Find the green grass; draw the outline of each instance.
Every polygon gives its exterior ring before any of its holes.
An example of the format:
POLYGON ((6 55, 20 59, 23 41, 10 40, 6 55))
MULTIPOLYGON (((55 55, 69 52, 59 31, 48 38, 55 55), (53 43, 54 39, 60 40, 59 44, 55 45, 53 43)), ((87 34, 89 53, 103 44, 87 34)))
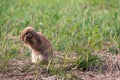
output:
MULTIPOLYGON (((80 56, 82 56, 82 60, 81 58, 74 62, 78 65, 79 65, 83 64, 83 66, 81 66, 81 69, 88 68, 90 67, 86 64, 94 64, 93 65, 98 62, 99 64, 99 60, 97 58, 91 57, 92 55, 91 54, 99 50, 105 49, 117 54, 119 53, 120 43, 120 0, 68 0, 34 0, 0 0, 0 70, 3 70, 7 68, 6 64, 10 59, 15 57, 22 52, 19 51, 19 50, 21 46, 19 46, 21 42, 19 39, 19 37, 21 30, 25 28, 26 26, 30 26, 34 27, 37 31, 41 31, 51 42, 55 51, 59 51, 65 54, 66 55, 71 55, 72 51, 76 53, 80 56), (16 36, 17 36, 17 39, 9 39, 9 35, 16 36), (84 61, 85 61, 85 65, 84 66, 84 61)), ((26 51, 23 53, 27 54, 29 50, 25 48, 23 51, 26 51)))

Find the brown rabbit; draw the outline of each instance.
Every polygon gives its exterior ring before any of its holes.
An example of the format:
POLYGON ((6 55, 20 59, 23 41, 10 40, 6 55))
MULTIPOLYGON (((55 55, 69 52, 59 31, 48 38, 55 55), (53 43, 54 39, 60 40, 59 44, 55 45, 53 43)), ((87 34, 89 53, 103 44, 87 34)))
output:
POLYGON ((49 41, 42 33, 38 32, 37 32, 31 27, 27 27, 24 29, 23 30, 21 33, 20 38, 28 47, 32 52, 31 56, 31 60, 33 63, 40 62, 47 62, 51 61, 51 60, 53 56, 52 46, 51 45, 49 41))

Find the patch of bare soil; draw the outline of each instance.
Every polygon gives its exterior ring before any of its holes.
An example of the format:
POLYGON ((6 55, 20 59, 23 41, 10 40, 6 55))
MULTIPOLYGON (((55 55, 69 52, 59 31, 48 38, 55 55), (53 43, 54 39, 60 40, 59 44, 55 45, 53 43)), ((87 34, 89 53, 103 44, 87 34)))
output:
MULTIPOLYGON (((48 65, 33 64, 31 63, 30 58, 25 59, 23 60, 15 59, 15 58, 10 60, 7 65, 8 67, 8 69, 2 72, 0 72, 0 80, 64 80, 68 79, 77 80, 120 80, 120 55, 113 55, 107 51, 104 50, 100 51, 99 51, 93 54, 99 56, 104 62, 102 69, 104 70, 103 72, 89 71, 82 71, 78 69, 73 69, 73 67, 69 67, 70 66, 72 65, 71 61, 69 61, 67 66, 69 66, 66 68, 62 68, 65 69, 65 72, 63 77, 61 77, 56 74, 57 75, 53 74, 48 73, 53 70, 48 69, 47 71, 46 66, 48 65), (68 67, 71 69, 67 69, 68 67)), ((71 53, 74 55, 72 55, 68 58, 68 57, 63 55, 62 53, 58 52, 54 52, 56 56, 55 56, 52 64, 54 64, 54 69, 52 69, 58 71, 59 74, 59 69, 61 69, 61 67, 64 63, 65 60, 64 59, 63 61, 64 57, 68 59, 73 59, 77 58, 78 57, 76 53, 71 53)))

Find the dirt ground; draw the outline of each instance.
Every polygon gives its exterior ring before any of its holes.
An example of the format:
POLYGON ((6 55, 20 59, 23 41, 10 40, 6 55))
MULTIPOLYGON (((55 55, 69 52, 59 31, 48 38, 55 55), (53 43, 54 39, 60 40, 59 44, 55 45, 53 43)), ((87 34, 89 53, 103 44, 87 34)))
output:
MULTIPOLYGON (((48 70, 44 67, 47 65, 41 66, 36 64, 32 64, 30 61, 30 58, 28 58, 24 60, 15 59, 15 58, 10 60, 7 65, 8 68, 4 71, 0 72, 0 80, 66 80, 65 76, 66 77, 67 75, 67 79, 74 80, 120 80, 120 64, 119 59, 120 61, 120 55, 113 55, 110 53, 106 51, 102 50, 103 51, 99 51, 93 54, 96 55, 97 55, 102 58, 105 62, 104 67, 104 71, 105 69, 104 73, 97 72, 90 70, 92 71, 82 71, 78 69, 71 69, 67 70, 66 68, 66 72, 64 74, 65 77, 62 77, 62 78, 59 76, 54 74, 53 76, 53 74, 49 74, 49 71, 51 70, 48 70), (71 77, 72 75, 72 79, 71 77)), ((62 62, 57 63, 57 67, 60 67, 61 63, 62 62)), ((71 57, 73 57, 73 58, 77 56, 75 55, 71 57)), ((54 68, 58 69, 56 67, 54 68)))

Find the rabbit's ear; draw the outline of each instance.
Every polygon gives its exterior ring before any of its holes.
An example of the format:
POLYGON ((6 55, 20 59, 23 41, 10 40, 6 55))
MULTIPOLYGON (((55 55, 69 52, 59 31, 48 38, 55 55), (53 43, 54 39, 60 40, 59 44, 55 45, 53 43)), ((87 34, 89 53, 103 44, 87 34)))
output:
POLYGON ((41 40, 38 34, 36 33, 38 32, 36 32, 32 30, 33 31, 30 31, 35 38, 40 44, 41 42, 41 40))

